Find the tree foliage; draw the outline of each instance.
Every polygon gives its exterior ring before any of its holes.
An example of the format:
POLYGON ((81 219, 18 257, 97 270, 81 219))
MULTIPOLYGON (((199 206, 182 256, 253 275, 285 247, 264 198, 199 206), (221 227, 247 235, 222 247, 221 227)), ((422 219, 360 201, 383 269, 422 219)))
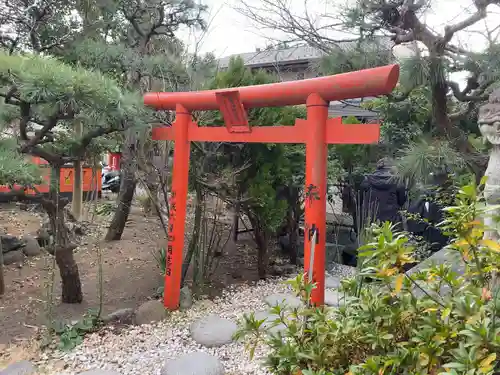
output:
POLYGON ((11 192, 19 199, 30 200, 40 203, 47 213, 54 240, 50 248, 59 267, 62 283, 62 301, 68 303, 80 303, 83 298, 78 268, 73 256, 75 245, 71 243, 64 221, 64 207, 70 202, 59 195, 60 169, 67 162, 80 161, 102 151, 94 142, 96 138, 129 128, 143 127, 148 123, 150 116, 137 95, 124 91, 116 82, 100 73, 64 64, 54 58, 38 55, 0 53, 0 97, 3 98, 1 125, 11 144, 9 148, 4 146, 0 151, 1 158, 12 157, 10 161, 5 163, 6 168, 2 173, 2 182, 15 189, 11 192), (25 195, 25 189, 14 188, 15 184, 32 186, 37 180, 35 166, 28 167, 29 159, 23 159, 26 155, 42 158, 48 162, 50 171, 49 194, 45 196, 41 194, 25 195), (74 137, 73 129, 76 123, 80 123, 84 129, 82 137, 74 137), (24 170, 16 176, 15 171, 24 170))
POLYGON ((20 154, 17 150, 17 141, 13 138, 0 139, 0 185, 4 185, 11 186, 18 185, 22 187, 28 187, 38 184, 42 181, 40 168, 36 165, 30 162, 25 156, 20 154))
MULTIPOLYGON (((462 153, 468 164, 478 176, 482 174, 486 159, 470 140, 469 133, 476 133, 475 119, 478 107, 487 97, 488 93, 499 79, 499 56, 497 25, 485 30, 484 35, 488 46, 481 52, 469 50, 459 45, 457 35, 489 17, 490 11, 500 4, 495 0, 474 1, 469 8, 438 31, 433 29, 425 22, 425 15, 431 1, 403 0, 395 1, 359 0, 343 5, 326 2, 325 11, 318 9, 313 13, 305 3, 305 13, 293 10, 288 2, 263 0, 252 2, 241 0, 239 10, 261 26, 281 30, 281 39, 289 44, 306 43, 317 48, 329 56, 323 60, 323 72, 336 73, 384 64, 384 54, 369 46, 370 40, 378 40, 389 49, 401 45, 409 48, 413 55, 402 60, 399 93, 388 96, 389 102, 405 102, 419 106, 410 96, 417 89, 417 97, 424 93, 429 103, 429 119, 424 121, 430 134, 447 138, 451 145, 462 153), (467 81, 462 89, 452 77, 455 72, 467 73, 467 81)), ((403 141, 410 140, 398 138, 403 141)))
MULTIPOLYGON (((284 199, 277 199, 279 189, 284 186, 295 185, 299 182, 292 177, 303 176, 304 149, 302 145, 262 144, 244 143, 238 144, 225 145, 218 157, 217 166, 212 172, 230 176, 236 171, 236 178, 223 179, 226 187, 225 193, 234 200, 241 198, 241 207, 252 223, 258 246, 260 251, 267 252, 267 246, 271 235, 283 221, 289 203, 284 199)), ((274 83, 276 78, 263 71, 254 72, 244 67, 242 58, 232 59, 226 71, 218 73, 209 88, 222 88, 274 83)), ((284 108, 253 108, 248 110, 248 118, 251 126, 293 125, 296 118, 304 117, 305 113, 302 107, 286 107, 284 108)), ((203 120, 205 125, 223 125, 223 120, 219 112, 213 112, 203 120)), ((219 193, 225 190, 221 188, 221 180, 215 184, 219 193)), ((259 269, 261 276, 265 275, 265 269, 259 269)))
POLYGON ((482 239, 486 228, 476 218, 488 214, 483 208, 480 190, 472 183, 462 187, 455 199, 454 205, 446 208, 447 216, 441 227, 454 238, 449 247, 449 262, 439 265, 430 264, 417 272, 405 273, 404 265, 413 262, 413 247, 404 233, 395 233, 390 222, 371 228, 372 239, 358 250, 363 260, 358 277, 342 282, 338 308, 317 308, 307 304, 314 286, 302 275, 288 282, 303 301, 301 306, 293 308, 279 304, 269 309, 272 317, 267 323, 246 314, 241 321, 237 338, 246 337, 252 355, 256 344, 263 344, 268 350, 264 361, 271 374, 339 375, 416 374, 493 375, 497 370, 500 352, 499 329, 499 303, 496 276, 498 271, 500 248, 497 242, 482 239), (364 283, 364 277, 371 277, 372 283, 364 283), (285 328, 276 332, 277 325, 285 328))
POLYGON ((3 127, 14 129, 19 138, 21 152, 42 158, 54 165, 59 165, 84 158, 92 141, 98 137, 135 126, 144 126, 148 120, 147 112, 137 95, 125 92, 112 80, 99 73, 65 65, 53 58, 33 55, 10 55, 3 53, 0 57, 0 96, 4 98, 6 109, 3 113, 3 127), (76 120, 84 125, 85 131, 82 138, 76 140, 70 132, 76 120))
MULTIPOLYGON (((249 165, 238 174, 238 189, 250 198, 249 204, 254 212, 263 221, 263 225, 271 230, 276 229, 283 217, 284 210, 287 206, 282 202, 276 200, 276 189, 280 186, 286 184, 292 176, 291 170, 293 159, 285 158, 286 146, 279 144, 255 144, 245 143, 232 146, 238 148, 238 164, 233 164, 229 159, 225 165, 238 168, 245 164, 249 165)), ((228 70, 217 74, 210 88, 222 88, 257 85, 277 82, 274 77, 263 71, 253 72, 245 67, 242 59, 238 58, 231 61, 228 70)), ((289 107, 283 108, 253 108, 248 111, 249 125, 257 126, 293 125, 296 118, 304 117, 304 112, 301 108, 289 107)), ((219 125, 223 125, 223 120, 220 112, 214 112, 207 123, 219 125)))

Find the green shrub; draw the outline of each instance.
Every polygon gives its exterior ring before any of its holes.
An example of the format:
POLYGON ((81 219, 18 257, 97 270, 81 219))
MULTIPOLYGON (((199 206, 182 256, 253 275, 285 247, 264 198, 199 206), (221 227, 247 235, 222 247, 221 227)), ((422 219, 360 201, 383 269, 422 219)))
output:
MULTIPOLYGON (((454 205, 446 208, 447 217, 441 226, 453 239, 449 247, 450 255, 462 260, 464 274, 455 273, 450 265, 434 266, 411 275, 404 274, 404 264, 413 262, 414 249, 404 234, 394 233, 390 223, 372 228, 373 240, 358 250, 363 263, 360 272, 354 279, 343 281, 342 289, 346 303, 338 309, 323 307, 317 308, 306 305, 292 310, 278 305, 271 310, 277 317, 273 324, 285 324, 285 330, 273 333, 252 315, 243 317, 236 337, 245 339, 252 356, 257 345, 264 345, 268 350, 265 363, 270 373, 284 375, 318 375, 341 374, 355 375, 410 374, 494 374, 498 369, 498 356, 500 349, 500 302, 497 296, 499 289, 495 287, 500 257, 500 247, 498 243, 483 239, 485 228, 478 218, 486 214, 479 188, 468 184, 457 193, 454 205), (371 283, 363 282, 369 276, 371 283)), ((314 286, 300 276, 289 282, 297 294, 306 302, 314 286)))
MULTIPOLYGON (((166 249, 163 247, 153 252, 153 257, 154 257, 161 274, 163 278, 164 277, 166 273, 167 258, 167 254, 166 249)), ((164 294, 164 285, 160 285, 157 290, 156 293, 157 296, 163 298, 164 294)))
POLYGON ((83 319, 70 323, 59 321, 53 321, 51 329, 59 338, 59 343, 58 348, 63 351, 70 351, 82 343, 85 335, 97 331, 100 326, 102 326, 102 321, 99 317, 99 312, 90 310, 81 318, 83 319))

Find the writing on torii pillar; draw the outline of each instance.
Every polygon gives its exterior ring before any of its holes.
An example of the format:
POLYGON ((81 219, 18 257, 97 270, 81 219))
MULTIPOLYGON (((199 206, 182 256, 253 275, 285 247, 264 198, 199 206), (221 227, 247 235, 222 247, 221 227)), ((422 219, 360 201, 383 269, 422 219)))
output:
POLYGON ((311 303, 321 306, 324 302, 327 163, 327 144, 369 144, 378 142, 380 134, 379 124, 343 124, 341 118, 328 119, 328 106, 330 101, 387 94, 393 90, 399 78, 399 68, 396 64, 377 68, 305 80, 218 90, 170 93, 147 93, 144 99, 145 104, 160 110, 176 110, 176 119, 172 127, 160 127, 153 129, 153 140, 171 140, 175 141, 172 180, 170 219, 169 223, 164 298, 165 307, 171 310, 178 309, 183 256, 190 147, 190 142, 281 143, 302 143, 306 145, 306 181, 305 192, 309 191, 311 198, 305 206, 305 224, 311 234, 305 236, 305 270, 307 274, 312 273, 312 281, 317 284, 311 295, 311 303), (307 119, 297 119, 293 126, 262 126, 250 127, 246 112, 250 108, 294 105, 306 104, 307 110, 307 119), (224 127, 199 127, 190 114, 195 110, 220 110, 226 123, 224 127), (314 237, 316 232, 316 244, 311 258, 311 241, 314 237))

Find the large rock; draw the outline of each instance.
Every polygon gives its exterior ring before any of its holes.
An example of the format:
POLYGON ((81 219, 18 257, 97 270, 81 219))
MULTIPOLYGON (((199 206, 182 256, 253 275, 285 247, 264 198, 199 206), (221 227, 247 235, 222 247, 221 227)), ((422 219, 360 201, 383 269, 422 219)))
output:
MULTIPOLYGON (((342 254, 344 250, 345 246, 340 244, 325 242, 325 264, 336 263, 342 263, 342 254)), ((305 256, 304 242, 302 238, 298 243, 298 258, 304 258, 305 256)))
POLYGON ((263 329, 269 333, 274 334, 281 332, 286 329, 286 326, 282 323, 280 323, 276 324, 276 319, 280 318, 276 315, 272 314, 268 311, 259 311, 254 314, 255 319, 258 320, 264 320, 264 321, 261 326, 263 329))
POLYGON ((5 234, 0 236, 1 243, 2 247, 2 251, 3 253, 7 253, 21 248, 24 244, 20 239, 14 236, 5 234))
POLYGON ((144 303, 138 308, 135 313, 135 317, 134 321, 136 325, 148 324, 157 322, 161 321, 166 318, 166 311, 164 306, 161 300, 152 300, 144 303))
POLYGON ((325 259, 326 263, 330 264, 331 263, 342 263, 342 253, 344 250, 345 246, 333 243, 328 243, 328 241, 325 245, 325 251, 326 255, 325 259))
POLYGON ((325 281, 325 288, 330 289, 336 289, 340 288, 341 284, 341 282, 340 278, 331 276, 326 276, 325 281))
POLYGON ((25 245, 23 249, 24 254, 27 256, 37 256, 41 254, 41 248, 39 242, 34 237, 30 236, 24 236, 23 240, 25 241, 25 245))
POLYGON ((117 310, 109 314, 103 318, 104 323, 108 324, 108 323, 131 324, 133 324, 135 316, 135 312, 134 309, 130 308, 123 308, 118 310, 117 310))
POLYGON ((333 307, 338 307, 344 304, 344 297, 343 293, 339 293, 338 291, 334 290, 326 290, 325 293, 325 305, 333 307))
POLYGON ((234 322, 220 317, 214 314, 198 320, 191 325, 191 338, 199 344, 208 347, 216 347, 231 343, 233 335, 237 330, 237 324, 234 322))
POLYGON ((26 360, 23 360, 12 364, 8 366, 4 369, 0 371, 0 375, 24 375, 35 374, 36 370, 32 363, 26 360))
POLYGON ((431 256, 420 263, 407 272, 408 275, 421 271, 434 265, 439 265, 446 264, 450 265, 453 271, 459 273, 457 274, 463 275, 465 270, 465 265, 458 252, 456 251, 450 251, 446 249, 443 249, 438 251, 431 256))
POLYGON ((278 305, 284 305, 288 307, 293 308, 299 307, 302 305, 302 301, 297 297, 291 294, 277 293, 278 294, 273 294, 269 296, 265 297, 264 302, 270 306, 272 307, 278 305))
POLYGON ((22 263, 24 259, 24 255, 22 250, 14 250, 3 254, 3 264, 6 265, 10 265, 16 263, 22 263))
POLYGON ((221 361, 216 357, 204 352, 195 352, 186 354, 172 360, 168 360, 163 367, 161 371, 161 375, 224 375, 225 371, 221 361))
MULTIPOLYGON (((450 266, 453 271, 460 275, 463 275, 465 271, 465 265, 460 255, 457 251, 450 251, 447 249, 443 249, 438 251, 428 258, 416 266, 406 272, 406 274, 410 276, 415 273, 422 271, 434 265, 440 266, 438 265, 446 264, 450 266)), ((414 295, 419 296, 424 295, 424 292, 419 288, 413 285, 413 291, 414 295)), ((449 286, 443 285, 441 289, 439 294, 444 295, 448 294, 450 290, 449 286)), ((421 286, 424 287, 425 283, 421 286)), ((416 283, 420 283, 417 280, 416 283)))

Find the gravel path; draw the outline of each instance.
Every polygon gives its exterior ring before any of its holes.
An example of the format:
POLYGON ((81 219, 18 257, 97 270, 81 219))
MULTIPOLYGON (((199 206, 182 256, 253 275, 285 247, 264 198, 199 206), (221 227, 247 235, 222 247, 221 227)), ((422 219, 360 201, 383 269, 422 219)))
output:
MULTIPOLYGON (((166 360, 173 359, 182 354, 197 351, 203 351, 218 357, 222 362, 228 375, 267 375, 266 371, 261 368, 257 359, 251 361, 242 343, 234 343, 214 348, 206 348, 194 342, 190 336, 190 326, 193 321, 211 314, 216 314, 224 318, 235 320, 241 317, 244 313, 255 312, 266 309, 264 298, 270 295, 289 291, 288 286, 283 284, 284 278, 258 282, 256 286, 244 285, 226 289, 220 297, 213 300, 197 301, 190 310, 183 312, 174 312, 166 321, 152 325, 134 326, 126 329, 117 334, 107 330, 87 336, 82 344, 69 353, 49 353, 39 365, 46 368, 48 374, 53 364, 64 362, 66 368, 65 372, 57 371, 60 375, 73 374, 92 369, 102 369, 113 370, 123 375, 159 375, 166 360)), ((349 267, 337 265, 330 274, 341 278, 352 274, 353 270, 349 267)), ((255 351, 256 359, 265 354, 262 348, 255 351)))

